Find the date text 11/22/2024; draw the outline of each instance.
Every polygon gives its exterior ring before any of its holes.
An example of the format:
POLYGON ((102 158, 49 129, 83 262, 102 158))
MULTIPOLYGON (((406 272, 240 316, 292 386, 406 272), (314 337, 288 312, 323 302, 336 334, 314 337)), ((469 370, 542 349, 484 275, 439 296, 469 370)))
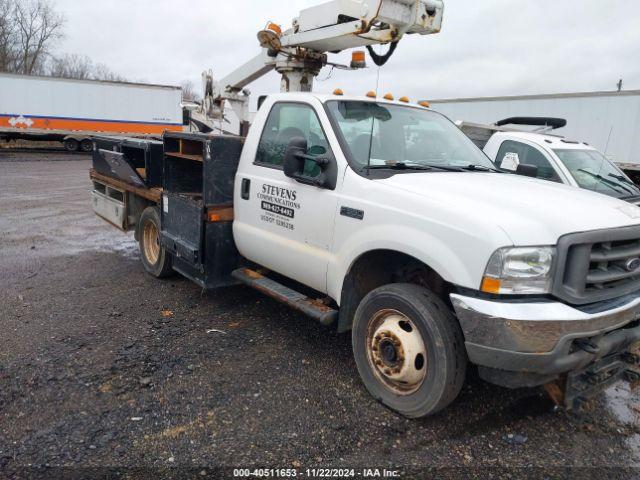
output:
POLYGON ((297 469, 234 469, 233 474, 234 478, 295 478, 299 477, 308 478, 402 478, 401 472, 396 470, 373 468, 354 469, 326 468, 317 468, 297 469))

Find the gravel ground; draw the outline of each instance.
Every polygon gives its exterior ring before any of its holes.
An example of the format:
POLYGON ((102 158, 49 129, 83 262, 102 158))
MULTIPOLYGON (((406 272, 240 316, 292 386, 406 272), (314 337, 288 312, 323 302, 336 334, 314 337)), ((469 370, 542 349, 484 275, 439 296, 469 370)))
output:
POLYGON ((6 475, 55 477, 63 472, 94 476, 126 469, 132 476, 215 477, 232 476, 231 468, 387 467, 404 471, 404 478, 424 478, 434 467, 439 477, 473 476, 600 477, 627 478, 640 473, 640 449, 639 396, 621 383, 590 403, 581 417, 555 410, 540 389, 511 391, 491 386, 471 376, 457 403, 438 416, 417 421, 404 419, 374 402, 361 384, 351 355, 350 336, 336 334, 244 286, 208 292, 179 277, 160 282, 144 274, 134 240, 95 218, 90 209, 89 159, 61 154, 0 154, 0 470, 6 475))

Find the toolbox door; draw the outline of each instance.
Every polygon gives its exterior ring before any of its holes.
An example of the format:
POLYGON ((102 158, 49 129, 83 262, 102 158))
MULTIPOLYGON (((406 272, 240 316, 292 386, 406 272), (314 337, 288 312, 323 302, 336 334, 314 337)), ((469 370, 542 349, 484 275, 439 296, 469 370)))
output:
MULTIPOLYGON (((161 238, 162 246, 177 259, 176 266, 180 271, 180 264, 184 262, 198 271, 202 271, 203 261, 202 249, 203 245, 203 233, 204 205, 201 197, 182 194, 164 193, 162 204, 162 233, 161 238)), ((189 272, 181 272, 190 276, 189 272)))

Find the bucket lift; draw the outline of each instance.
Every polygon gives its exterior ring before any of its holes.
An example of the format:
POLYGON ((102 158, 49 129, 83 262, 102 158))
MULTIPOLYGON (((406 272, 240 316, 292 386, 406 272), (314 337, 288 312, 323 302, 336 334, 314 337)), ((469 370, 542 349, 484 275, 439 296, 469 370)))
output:
POLYGON ((351 65, 340 65, 329 62, 327 53, 338 53, 344 50, 366 47, 377 65, 383 65, 393 53, 399 41, 407 34, 429 35, 439 33, 441 29, 444 7, 443 0, 334 0, 301 11, 299 16, 293 20, 291 28, 283 32, 277 24, 270 23, 257 35, 262 50, 258 55, 219 81, 214 80, 212 71, 203 73, 204 97, 200 113, 208 118, 222 119, 226 101, 241 121, 241 131, 248 127, 248 104, 250 92, 246 88, 250 84, 275 69, 282 76, 281 92, 312 92, 314 80, 324 66, 330 65, 337 68, 352 70, 366 67, 363 52, 355 52, 351 65), (378 55, 372 50, 373 45, 390 44, 389 50, 386 55, 378 55))

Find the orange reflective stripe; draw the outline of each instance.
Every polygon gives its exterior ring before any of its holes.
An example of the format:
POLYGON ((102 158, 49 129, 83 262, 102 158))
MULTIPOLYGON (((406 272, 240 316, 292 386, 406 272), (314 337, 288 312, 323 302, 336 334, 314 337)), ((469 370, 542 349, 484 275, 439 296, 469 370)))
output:
POLYGON ((10 121, 10 117, 0 117, 0 127, 5 128, 41 129, 48 130, 82 131, 105 132, 150 134, 161 134, 165 131, 182 131, 182 125, 148 123, 118 122, 89 120, 62 119, 41 117, 28 117, 32 124, 28 127, 22 124, 11 125, 10 121))

